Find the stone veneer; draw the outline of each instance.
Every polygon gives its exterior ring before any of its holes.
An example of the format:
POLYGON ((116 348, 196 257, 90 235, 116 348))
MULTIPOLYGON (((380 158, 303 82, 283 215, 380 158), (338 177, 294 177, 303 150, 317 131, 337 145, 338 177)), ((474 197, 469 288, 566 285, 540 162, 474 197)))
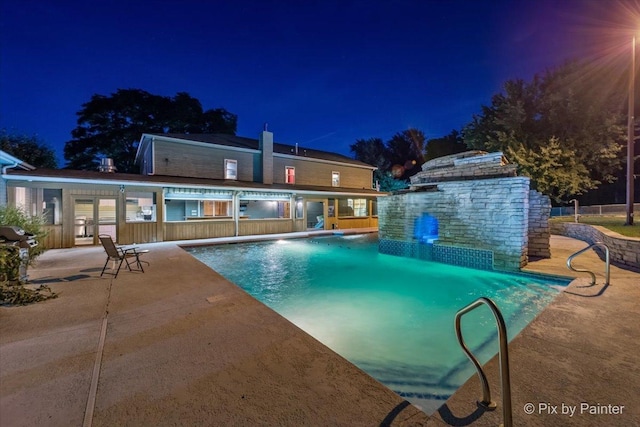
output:
MULTIPOLYGON (((527 264, 528 259, 529 187, 529 177, 503 177, 497 178, 442 182, 433 185, 430 191, 417 191, 378 198, 379 234, 382 248, 383 241, 416 242, 413 237, 415 221, 425 212, 437 218, 439 225, 439 238, 435 247, 451 246, 493 252, 493 268, 500 270, 516 270, 527 264)), ((543 206, 542 198, 535 196, 535 201, 537 214, 533 216, 539 219, 547 208, 543 206)), ((537 234, 541 236, 545 233, 541 231, 537 234)))
POLYGON ((549 240, 550 236, 548 220, 551 208, 550 198, 530 189, 530 179, 516 176, 517 165, 509 163, 501 152, 470 151, 433 159, 422 165, 422 171, 411 177, 410 191, 378 199, 379 249, 381 253, 413 257, 482 269, 517 270, 527 264, 529 256, 550 258, 549 240), (437 237, 434 229, 434 217, 438 224, 437 237))
POLYGON ((551 206, 550 198, 534 190, 530 190, 529 195, 528 241, 528 257, 550 258, 550 232, 549 221, 551 206))
MULTIPOLYGON (((577 223, 557 223, 555 222, 551 224, 551 233, 557 234, 582 240, 590 244, 598 241, 602 242, 608 246, 610 253, 610 259, 611 263, 621 267, 627 267, 640 272, 640 239, 620 235, 603 227, 577 223)), ((597 251, 602 258, 603 256, 602 251, 598 249, 597 251)))

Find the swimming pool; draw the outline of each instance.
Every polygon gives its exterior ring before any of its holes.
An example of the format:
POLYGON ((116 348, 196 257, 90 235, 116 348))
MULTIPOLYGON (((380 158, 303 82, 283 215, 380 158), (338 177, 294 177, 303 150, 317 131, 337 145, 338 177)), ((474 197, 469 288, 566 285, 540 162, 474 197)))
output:
MULTIPOLYGON (((456 311, 483 295, 493 299, 504 314, 510 340, 531 321, 558 293, 565 282, 463 268, 432 262, 386 255, 378 253, 377 234, 338 236, 188 248, 190 253, 259 300, 408 400, 428 410, 434 410, 475 372, 457 342, 453 326, 456 311)), ((497 336, 494 317, 485 306, 470 313, 463 318, 462 327, 466 342, 484 364, 497 352, 497 336)))

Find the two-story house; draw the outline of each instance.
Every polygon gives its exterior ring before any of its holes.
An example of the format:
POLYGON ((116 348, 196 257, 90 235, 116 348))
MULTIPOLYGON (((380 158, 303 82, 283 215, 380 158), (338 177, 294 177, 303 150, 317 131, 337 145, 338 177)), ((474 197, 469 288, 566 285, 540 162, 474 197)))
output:
POLYGON ((106 161, 100 171, 46 170, 11 170, 4 173, 9 204, 24 207, 29 213, 44 214, 49 232, 45 245, 50 248, 72 247, 85 244, 98 245, 98 234, 109 234, 122 244, 196 239, 291 232, 318 229, 377 227, 377 191, 371 187, 374 167, 339 154, 273 142, 273 134, 265 129, 256 139, 220 134, 208 135, 142 134, 135 160, 140 167, 140 174, 120 174, 106 161))

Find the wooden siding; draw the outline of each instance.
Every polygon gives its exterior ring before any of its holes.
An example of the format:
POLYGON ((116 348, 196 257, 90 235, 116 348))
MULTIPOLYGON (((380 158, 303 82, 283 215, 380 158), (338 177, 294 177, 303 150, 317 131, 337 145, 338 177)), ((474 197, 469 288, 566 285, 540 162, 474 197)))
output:
POLYGON ((48 234, 43 241, 38 243, 47 249, 55 249, 62 248, 62 235, 63 229, 62 225, 46 225, 42 227, 48 234))
POLYGON ((306 223, 304 219, 298 219, 294 220, 294 229, 293 231, 297 232, 306 230, 306 223))
POLYGON ((355 228, 378 227, 378 217, 354 217, 352 218, 337 218, 337 224, 338 228, 342 229, 355 228))
POLYGON ((195 220, 187 222, 169 222, 164 224, 164 236, 166 241, 184 240, 188 240, 209 238, 234 236, 235 229, 235 225, 234 221, 224 220, 207 220, 199 221, 195 220))
POLYGON ((239 151, 168 142, 160 140, 155 140, 154 145, 155 166, 154 175, 182 176, 215 179, 224 179, 224 159, 237 160, 237 181, 254 181, 254 174, 255 164, 259 159, 259 154, 239 151))
POLYGON ((121 244, 148 243, 152 243, 157 241, 157 234, 158 224, 155 222, 137 222, 135 223, 120 223, 118 230, 118 243, 121 244))
POLYGON ((298 158, 286 158, 274 156, 274 173, 273 182, 279 184, 285 184, 285 166, 291 166, 295 167, 295 185, 314 185, 332 187, 332 172, 340 172, 340 187, 335 187, 337 191, 341 188, 358 189, 371 189, 373 172, 369 169, 321 162, 302 157, 298 158))
POLYGON ((271 220, 243 220, 239 221, 239 235, 243 236, 246 235, 259 235, 263 234, 286 233, 293 231, 293 220, 273 219, 271 220))

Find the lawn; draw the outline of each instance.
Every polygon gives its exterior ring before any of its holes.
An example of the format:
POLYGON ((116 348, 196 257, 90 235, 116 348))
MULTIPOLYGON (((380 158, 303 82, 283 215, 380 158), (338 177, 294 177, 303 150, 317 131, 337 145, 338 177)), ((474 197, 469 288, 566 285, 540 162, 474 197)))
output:
MULTIPOLYGON (((635 219, 633 227, 624 225, 626 221, 626 217, 622 216, 589 216, 585 215, 579 217, 579 222, 582 223, 601 226, 625 236, 640 238, 640 219, 635 219)), ((555 222, 574 222, 574 216, 562 216, 560 217, 554 217, 549 220, 555 222)))

